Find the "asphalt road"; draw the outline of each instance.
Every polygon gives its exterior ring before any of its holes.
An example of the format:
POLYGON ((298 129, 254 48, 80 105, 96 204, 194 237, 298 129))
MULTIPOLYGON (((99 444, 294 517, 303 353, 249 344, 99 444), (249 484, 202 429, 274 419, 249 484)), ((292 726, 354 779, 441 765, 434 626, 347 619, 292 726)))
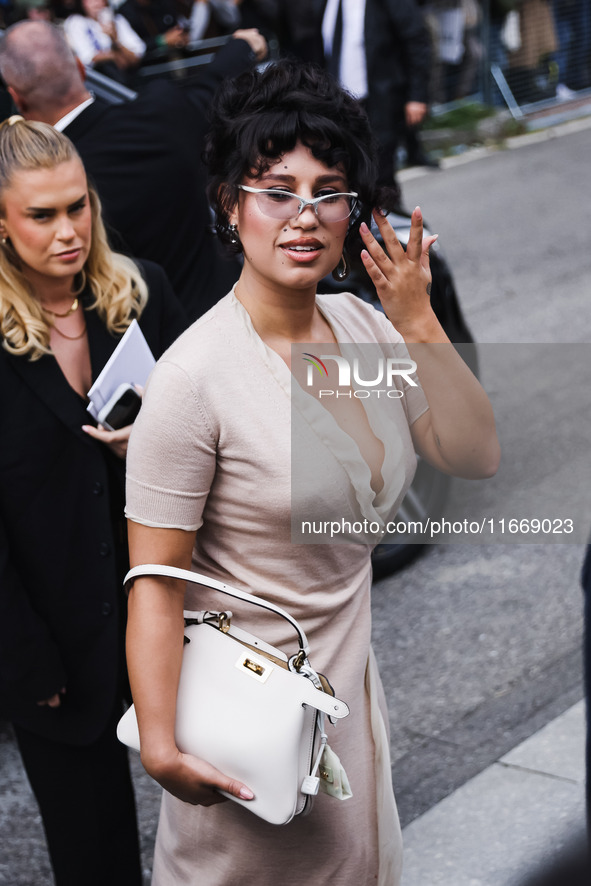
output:
MULTIPOLYGON (((404 571, 376 583, 374 597, 374 643, 389 701, 394 782, 404 825, 582 697, 580 648, 582 627, 579 576, 584 547, 579 544, 436 544, 404 571)), ((585 343, 591 341, 591 253, 587 243, 591 222, 591 198, 588 170, 589 131, 504 152, 404 182, 406 205, 420 204, 432 230, 440 234, 470 326, 479 342, 585 343)), ((7 727, 0 726, 0 883, 9 886, 52 886, 39 819, 7 727)), ((524 458, 519 467, 519 485, 530 492, 566 489, 565 498, 591 481, 591 474, 570 476, 569 464, 573 450, 583 460, 588 439, 577 400, 573 406, 569 382, 556 371, 554 395, 547 422, 535 426, 536 438, 552 435, 559 458, 547 466, 561 465, 564 473, 548 487, 536 458, 524 458)), ((504 511, 506 494, 517 483, 510 472, 499 485, 456 491, 456 508, 504 511)), ((135 764, 144 854, 148 871, 158 808, 158 791, 135 764)), ((532 372, 519 383, 523 404, 531 392, 532 372)), ((508 405, 521 416, 519 396, 508 405)), ((525 422, 522 436, 531 445, 530 427, 525 422)), ((519 423, 513 423, 510 439, 519 438, 519 423)), ((494 370, 486 381, 494 385, 494 370)), ((500 410, 511 411, 502 400, 500 410)), ((578 384, 577 397, 585 396, 578 384)))
POLYGON ((403 825, 421 813, 582 696, 580 648, 582 624, 579 572, 591 522, 585 494, 591 482, 588 378, 591 367, 591 258, 588 241, 591 226, 591 190, 587 169, 591 129, 535 143, 403 182, 406 206, 420 205, 432 231, 437 232, 452 268, 460 299, 476 340, 484 343, 484 379, 495 405, 504 458, 496 479, 482 483, 455 482, 451 511, 458 517, 495 513, 506 518, 532 516, 547 507, 572 509, 579 520, 574 544, 555 544, 568 536, 554 536, 546 543, 453 543, 433 545, 422 559, 402 572, 376 584, 374 595, 374 641, 389 703, 392 740, 393 774, 403 825), (507 395, 497 381, 504 357, 526 365, 507 395), (559 363, 565 359, 570 369, 563 377, 559 363))

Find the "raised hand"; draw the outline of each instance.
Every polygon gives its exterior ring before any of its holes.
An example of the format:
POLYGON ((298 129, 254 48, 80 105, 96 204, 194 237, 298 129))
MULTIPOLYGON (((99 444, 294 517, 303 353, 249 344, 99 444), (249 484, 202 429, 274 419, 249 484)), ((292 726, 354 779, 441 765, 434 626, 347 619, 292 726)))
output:
POLYGON ((366 248, 361 253, 361 259, 376 289, 379 298, 389 319, 405 338, 423 340, 434 333, 436 324, 439 339, 440 328, 430 304, 431 276, 429 261, 429 249, 436 240, 438 235, 423 237, 423 220, 419 206, 412 213, 410 235, 405 252, 387 218, 377 210, 372 214, 385 244, 383 248, 365 224, 361 224, 360 233, 366 248))
POLYGON ((255 28, 250 28, 246 29, 238 29, 231 35, 233 39, 241 39, 247 42, 255 55, 257 61, 261 61, 266 58, 268 51, 268 46, 265 37, 255 28))

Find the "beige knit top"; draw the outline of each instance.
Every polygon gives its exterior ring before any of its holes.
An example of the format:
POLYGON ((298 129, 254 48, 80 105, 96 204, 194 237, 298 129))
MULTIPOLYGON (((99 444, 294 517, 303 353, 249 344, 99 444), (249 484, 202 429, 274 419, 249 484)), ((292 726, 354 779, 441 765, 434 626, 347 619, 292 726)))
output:
MULTIPOLYGON (((411 481, 416 462, 408 427, 428 408, 421 387, 406 387, 402 399, 364 401, 373 432, 384 442, 383 488, 377 497, 369 485, 369 470, 348 435, 329 422, 322 407, 300 388, 293 397, 290 371, 280 357, 261 341, 241 303, 232 292, 187 330, 159 361, 147 385, 143 406, 133 431, 128 452, 127 517, 144 525, 197 530, 193 561, 195 570, 268 598, 301 621, 310 642, 312 666, 327 675, 352 712, 328 737, 348 773, 354 798, 343 802, 320 795, 310 816, 298 818, 284 828, 274 828, 231 802, 207 809, 188 806, 165 793, 156 849, 153 886, 174 886, 200 881, 209 886, 277 886, 299 886, 303 882, 335 886, 390 885, 398 883, 401 864, 400 833, 391 786, 383 694, 370 648, 371 543, 306 544, 292 534, 292 471, 298 487, 293 503, 300 514, 364 514, 383 522, 394 514, 411 481), (220 851, 219 836, 223 834, 226 851, 220 851)), ((403 340, 384 316, 352 295, 317 296, 317 303, 340 344, 385 342, 385 353, 405 355, 403 340)), ((291 654, 294 640, 285 621, 233 600, 235 622, 291 654)), ((213 592, 187 591, 186 609, 225 608, 213 592)))

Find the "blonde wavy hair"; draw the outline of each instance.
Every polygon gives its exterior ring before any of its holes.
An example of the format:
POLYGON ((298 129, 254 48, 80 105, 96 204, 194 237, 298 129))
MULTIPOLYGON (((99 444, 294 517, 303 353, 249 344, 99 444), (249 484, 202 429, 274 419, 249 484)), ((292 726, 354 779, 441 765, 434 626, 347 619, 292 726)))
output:
MULTIPOLYGON (((88 286, 94 298, 90 309, 95 309, 111 333, 118 335, 124 332, 133 319, 140 316, 148 297, 147 287, 134 261, 110 249, 101 215, 100 201, 94 189, 88 186, 92 225, 92 233, 90 250, 73 295, 79 294, 88 286)), ((3 240, 0 244, 0 332, 3 337, 3 347, 11 354, 28 356, 31 361, 51 352, 49 344, 51 327, 31 285, 24 275, 20 259, 9 240, 3 240)), ((47 124, 25 120, 17 115, 0 124, 0 219, 4 214, 3 195, 10 186, 15 173, 29 170, 50 169, 79 156, 72 142, 64 135, 47 124)))

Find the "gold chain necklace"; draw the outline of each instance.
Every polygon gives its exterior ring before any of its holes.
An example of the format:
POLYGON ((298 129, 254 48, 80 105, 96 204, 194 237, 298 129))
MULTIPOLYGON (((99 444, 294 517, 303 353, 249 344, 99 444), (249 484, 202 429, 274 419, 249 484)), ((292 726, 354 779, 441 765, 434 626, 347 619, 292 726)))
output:
POLYGON ((56 333, 65 339, 72 341, 78 340, 82 338, 86 334, 87 330, 85 325, 81 333, 72 336, 66 334, 58 329, 54 323, 53 328, 56 333))
POLYGON ((77 296, 70 307, 67 311, 63 313, 59 313, 51 310, 43 306, 43 310, 47 313, 55 317, 62 318, 68 317, 72 314, 77 310, 79 305, 79 301, 77 296))
MULTIPOLYGON (((60 330, 56 325, 54 320, 51 321, 51 326, 58 335, 67 340, 74 341, 81 339, 87 331, 83 316, 83 329, 79 334, 73 335, 69 335, 60 330)), ((55 318, 65 318, 76 312, 79 306, 79 301, 76 296, 71 306, 65 313, 59 313, 43 307, 43 310, 55 318)))

